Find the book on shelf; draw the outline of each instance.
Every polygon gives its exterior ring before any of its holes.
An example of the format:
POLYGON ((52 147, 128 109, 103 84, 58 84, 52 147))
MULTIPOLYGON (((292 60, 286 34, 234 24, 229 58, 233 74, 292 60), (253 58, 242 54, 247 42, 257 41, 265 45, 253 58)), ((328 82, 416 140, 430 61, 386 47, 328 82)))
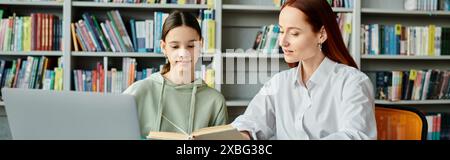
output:
POLYGON ((400 24, 392 25, 372 24, 361 26, 361 52, 366 55, 397 55, 420 56, 431 56, 450 55, 450 28, 431 25, 425 27, 419 26, 404 26, 400 24))
POLYGON ((91 70, 73 70, 75 89, 77 91, 102 92, 104 92, 104 90, 105 74, 103 68, 103 64, 97 61, 95 69, 91 70))
POLYGON ((413 10, 428 11, 435 11, 439 10, 450 11, 450 0, 409 0, 405 0, 404 3, 404 9, 409 11, 413 10))
MULTIPOLYGON (((162 28, 165 20, 169 14, 162 12, 154 12, 154 19, 139 20, 132 18, 126 23, 123 20, 121 15, 118 10, 107 12, 107 20, 101 22, 97 20, 97 16, 87 13, 83 13, 81 19, 71 24, 71 31, 73 50, 76 51, 82 51, 97 52, 101 51, 112 52, 150 52, 161 53, 160 42, 162 32, 162 28), (128 26, 132 34, 128 34, 125 24, 128 26)), ((215 23, 213 11, 209 10, 200 10, 199 22, 201 26, 204 43, 204 51, 213 52, 215 48, 215 23)))
POLYGON ((120 3, 140 3, 157 4, 181 4, 179 5, 188 4, 205 4, 209 3, 207 2, 212 3, 206 0, 91 0, 94 2, 103 2, 120 3))
POLYGON ((210 68, 206 70, 205 76, 204 80, 207 85, 212 88, 215 88, 215 70, 210 68))
POLYGON ((425 112, 425 117, 427 121, 428 130, 427 131, 427 140, 450 140, 450 113, 440 112, 425 112))
POLYGON ((261 42, 262 38, 263 34, 262 36, 263 32, 262 31, 258 31, 255 38, 255 41, 254 41, 252 49, 255 50, 256 50, 261 42))
POLYGON ((168 16, 169 15, 168 13, 158 12, 154 12, 154 20, 155 28, 154 26, 155 32, 154 32, 155 37, 153 38, 155 38, 153 42, 154 42, 154 49, 156 53, 161 53, 160 42, 162 34, 162 28, 165 20, 168 16))
POLYGON ((450 11, 450 0, 440 0, 440 8, 441 10, 450 11))
POLYGON ((206 83, 208 87, 215 88, 215 70, 209 66, 203 65, 202 65, 199 71, 197 70, 194 75, 195 77, 195 79, 201 79, 206 83))
POLYGON ((337 13, 337 22, 341 32, 344 43, 347 48, 349 48, 351 44, 352 26, 353 17, 351 16, 354 14, 350 13, 337 13))
POLYGON ((76 70, 77 73, 75 78, 76 78, 75 82, 78 87, 74 87, 78 91, 92 91, 103 92, 102 87, 103 88, 105 84, 101 84, 105 77, 106 79, 106 92, 111 93, 121 93, 132 84, 137 81, 150 77, 150 75, 158 71, 156 68, 147 68, 143 67, 142 69, 138 69, 136 59, 134 58, 123 58, 122 63, 122 70, 117 70, 119 69, 113 67, 103 74, 103 66, 98 63, 96 70, 76 70), (94 83, 85 84, 89 82, 81 78, 88 78, 93 81, 98 83, 94 83), (93 90, 92 88, 96 88, 98 90, 93 90), (100 79, 101 82, 96 82, 100 79), (101 86, 99 88, 95 86, 101 86))
POLYGON ((279 41, 278 37, 280 33, 280 29, 278 25, 272 24, 270 25, 262 26, 260 31, 257 32, 255 40, 253 44, 252 49, 259 51, 264 54, 277 54, 281 52, 279 43, 277 42, 279 41))
POLYGON ((9 0, 12 1, 16 1, 31 2, 62 2, 65 0, 9 0))
POLYGON ((450 75, 450 71, 446 70, 415 70, 413 69, 409 71, 380 71, 373 73, 367 73, 370 74, 375 74, 376 95, 376 99, 385 100, 395 101, 404 100, 435 100, 450 99, 450 83, 449 79, 450 75))
MULTIPOLYGON (((159 72, 158 68, 152 68, 138 67, 137 63, 135 58, 123 58, 122 63, 122 70, 118 70, 117 68, 111 67, 108 71, 104 72, 103 68, 103 64, 99 62, 96 63, 96 67, 93 69, 77 69, 73 70, 73 82, 75 91, 94 92, 105 92, 112 93, 121 93, 127 88, 135 82, 141 80, 145 79, 149 77, 154 73, 159 72)), ((207 66, 203 65, 200 70, 195 72, 195 78, 199 78, 204 80, 209 87, 214 88, 215 86, 215 70, 207 66)), ((163 68, 161 64, 159 68, 163 68)))
MULTIPOLYGON (((261 51, 261 53, 266 54, 275 54, 282 53, 282 49, 281 51, 279 43, 280 28, 279 26, 275 24, 271 24, 271 25, 262 26, 260 30, 258 31, 257 31, 255 39, 253 45, 250 47, 254 50, 261 51)), ((337 16, 337 20, 336 18, 339 28, 340 28, 343 40, 347 48, 350 46, 351 39, 352 25, 352 13, 338 13, 337 16)))
POLYGON ((58 51, 62 49, 62 20, 57 16, 51 14, 41 13, 33 13, 29 16, 18 16, 14 13, 13 15, 0 21, 0 50, 3 51, 58 51))
POLYGON ((62 70, 62 66, 58 65, 56 61, 60 61, 63 59, 59 58, 47 57, 43 56, 39 57, 33 56, 29 56, 25 58, 19 58, 12 60, 0 60, 0 87, 15 88, 41 89, 48 90, 63 90, 62 84, 63 86, 62 77, 63 79, 62 70))
POLYGON ((75 51, 79 50, 78 44, 81 44, 80 47, 83 51, 89 51, 93 52, 97 51, 118 52, 133 52, 134 50, 133 45, 126 29, 124 23, 118 10, 114 10, 106 13, 108 18, 105 22, 99 23, 95 15, 91 15, 88 13, 83 13, 82 15, 83 19, 78 20, 78 22, 71 24, 72 34, 73 43, 75 51))
POLYGON ((286 1, 287 0, 273 0, 273 4, 277 7, 281 7, 286 1))
POLYGON ((59 67, 58 67, 54 69, 55 76, 54 81, 54 90, 61 91, 63 90, 63 69, 59 67))
POLYGON ((204 42, 203 47, 203 52, 212 53, 214 52, 216 48, 215 45, 215 38, 216 30, 215 32, 216 24, 214 12, 213 10, 201 10, 200 13, 200 21, 202 36, 204 42))
POLYGON ((245 139, 238 130, 230 125, 222 125, 220 126, 216 126, 203 128, 193 132, 192 134, 181 133, 171 132, 149 132, 147 139, 156 140, 245 140, 245 139))
POLYGON ((131 19, 130 21, 130 25, 132 34, 132 38, 133 42, 134 50, 138 52, 153 52, 153 47, 154 43, 153 38, 153 26, 154 28, 153 20, 136 21, 135 19, 131 19))
POLYGON ((327 1, 331 6, 332 7, 336 7, 349 8, 353 8, 353 3, 354 3, 353 1, 355 0, 327 0, 327 1))

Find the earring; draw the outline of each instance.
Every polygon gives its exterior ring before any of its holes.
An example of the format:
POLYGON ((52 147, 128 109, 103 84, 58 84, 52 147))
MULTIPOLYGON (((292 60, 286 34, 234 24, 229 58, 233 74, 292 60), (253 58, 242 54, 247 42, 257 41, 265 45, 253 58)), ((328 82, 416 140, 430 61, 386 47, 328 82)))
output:
POLYGON ((322 51, 322 43, 318 43, 319 50, 322 51))

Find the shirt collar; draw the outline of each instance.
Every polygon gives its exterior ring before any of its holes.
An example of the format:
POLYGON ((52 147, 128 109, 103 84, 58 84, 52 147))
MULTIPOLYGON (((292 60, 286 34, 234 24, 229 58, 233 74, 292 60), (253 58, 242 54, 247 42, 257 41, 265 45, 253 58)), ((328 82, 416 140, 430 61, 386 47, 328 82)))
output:
MULTIPOLYGON (((319 84, 323 82, 328 76, 333 69, 334 69, 336 62, 333 61, 326 57, 325 57, 319 66, 315 71, 310 78, 307 83, 310 82, 315 84, 319 84)), ((302 78, 300 72, 301 74, 301 68, 302 62, 300 61, 298 66, 296 67, 294 76, 294 84, 298 84, 299 83, 305 86, 307 85, 305 83, 304 85, 301 79, 302 78)))

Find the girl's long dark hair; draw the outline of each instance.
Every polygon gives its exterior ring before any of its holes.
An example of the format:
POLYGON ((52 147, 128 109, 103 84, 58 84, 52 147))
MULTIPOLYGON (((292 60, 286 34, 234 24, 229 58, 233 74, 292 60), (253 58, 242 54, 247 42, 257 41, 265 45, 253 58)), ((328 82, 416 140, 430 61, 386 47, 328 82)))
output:
MULTIPOLYGON (((174 29, 174 28, 182 26, 186 26, 196 30, 196 31, 201 39, 201 31, 200 26, 195 16, 188 12, 182 12, 175 10, 177 11, 172 12, 166 19, 163 25, 162 32, 161 40, 165 41, 165 39, 170 30, 174 29)), ((169 62, 165 64, 164 65, 161 71, 161 74, 164 74, 170 71, 170 62, 169 62)))

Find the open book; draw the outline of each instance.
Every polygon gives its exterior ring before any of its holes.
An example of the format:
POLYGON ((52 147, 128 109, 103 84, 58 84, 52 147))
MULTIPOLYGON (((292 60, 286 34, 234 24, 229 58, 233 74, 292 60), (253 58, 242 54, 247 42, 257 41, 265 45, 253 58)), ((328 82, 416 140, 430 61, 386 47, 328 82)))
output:
POLYGON ((193 132, 191 135, 187 135, 182 133, 168 132, 150 132, 148 136, 147 135, 147 139, 166 140, 245 140, 245 139, 238 130, 230 125, 222 125, 220 126, 216 126, 204 128, 198 130, 193 132))

